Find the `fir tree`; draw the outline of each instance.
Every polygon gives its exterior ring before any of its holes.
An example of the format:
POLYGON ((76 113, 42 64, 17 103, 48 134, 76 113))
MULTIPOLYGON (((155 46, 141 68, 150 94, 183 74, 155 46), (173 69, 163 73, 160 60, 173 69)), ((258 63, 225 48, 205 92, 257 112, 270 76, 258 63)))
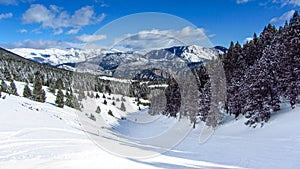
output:
POLYGON ((103 104, 107 105, 107 101, 105 99, 103 103, 103 104))
POLYGON ((101 98, 100 97, 98 93, 96 93, 96 97, 95 95, 96 99, 97 99, 101 98))
POLYGON ((34 83, 33 96, 33 100, 35 101, 44 103, 46 99, 46 94, 44 90, 42 88, 42 79, 40 73, 41 72, 37 72, 35 76, 34 83))
POLYGON ((112 104, 114 107, 116 105, 114 101, 113 100, 112 104))
POLYGON ((120 110, 125 112, 126 110, 126 108, 124 102, 122 102, 121 105, 120 110))
POLYGON ((0 90, 3 92, 6 92, 7 94, 8 90, 8 87, 4 80, 1 81, 1 86, 0 90))
POLYGON ((113 116, 114 118, 114 116, 111 110, 109 110, 108 113, 108 115, 113 116))
POLYGON ((13 80, 10 82, 10 88, 9 93, 16 96, 19 96, 17 92, 17 89, 15 84, 13 80))
POLYGON ((32 92, 30 88, 29 87, 28 82, 24 87, 23 93, 23 97, 30 98, 31 100, 32 96, 32 92))
POLYGON ((95 112, 99 114, 100 112, 101 114, 101 111, 100 106, 97 106, 97 108, 95 112))
POLYGON ((66 97, 65 105, 69 107, 74 108, 75 106, 74 102, 74 98, 72 90, 71 91, 67 91, 66 94, 65 98, 66 97))
POLYGON ((59 89, 57 93, 55 103, 56 103, 58 107, 63 108, 64 106, 64 95, 61 89, 59 89))

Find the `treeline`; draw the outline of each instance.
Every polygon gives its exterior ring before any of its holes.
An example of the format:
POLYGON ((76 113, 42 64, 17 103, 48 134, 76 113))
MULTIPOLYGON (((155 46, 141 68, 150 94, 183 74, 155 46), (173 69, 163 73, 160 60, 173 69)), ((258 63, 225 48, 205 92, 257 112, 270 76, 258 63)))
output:
MULTIPOLYGON (((171 80, 168 87, 165 91, 166 100, 159 101, 167 106, 164 109, 158 108, 162 106, 158 101, 158 107, 151 105, 154 109, 166 115, 181 118, 188 115, 192 123, 196 123, 197 118, 203 121, 209 126, 215 127, 222 122, 223 117, 227 115, 232 115, 236 118, 241 116, 245 116, 247 120, 244 124, 254 127, 258 125, 263 126, 270 118, 274 113, 280 110, 280 103, 288 102, 293 109, 299 101, 300 89, 300 18, 297 10, 291 19, 282 27, 277 28, 270 24, 264 28, 260 35, 254 33, 253 39, 242 45, 238 42, 230 44, 229 50, 219 57, 192 70, 197 81, 198 91, 192 91, 197 94, 199 99, 195 100, 194 96, 184 97, 184 88, 179 86, 181 82, 175 80, 171 80), (189 103, 193 102, 194 107, 189 107, 189 103), (221 70, 217 70, 221 67, 224 68, 223 75, 221 70)), ((188 88, 195 84, 187 79, 184 85, 188 88)), ((157 99, 163 95, 156 94, 157 99)), ((150 111, 151 115, 156 112, 150 111)))
MULTIPOLYGON (((231 42, 229 49, 225 54, 220 57, 224 67, 226 77, 227 97, 223 111, 230 115, 234 115, 236 118, 242 115, 247 118, 246 125, 255 127, 259 124, 262 125, 269 120, 273 113, 280 110, 280 103, 287 101, 293 109, 296 103, 299 103, 300 87, 300 18, 298 12, 296 11, 290 21, 286 22, 284 26, 278 29, 274 26, 270 24, 266 26, 260 35, 254 34, 253 39, 242 46, 238 43, 231 42)), ((202 100, 202 104, 200 104, 200 114, 210 111, 208 105, 209 101, 202 100)), ((209 95, 210 91, 204 86, 201 91, 205 95, 209 95)), ((202 121, 207 121, 206 116, 202 116, 202 121)))

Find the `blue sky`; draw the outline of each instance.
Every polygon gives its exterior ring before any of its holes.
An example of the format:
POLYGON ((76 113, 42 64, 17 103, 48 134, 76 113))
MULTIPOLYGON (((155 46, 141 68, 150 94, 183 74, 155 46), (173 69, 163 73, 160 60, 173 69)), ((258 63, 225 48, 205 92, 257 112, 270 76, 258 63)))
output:
MULTIPOLYGON (((208 1, 196 0, 127 0, 76 0, 72 1, 62 0, 0 0, 0 46, 8 48, 24 47, 39 48, 43 48, 56 47, 60 48, 69 47, 82 47, 84 44, 97 41, 101 43, 107 42, 110 39, 116 39, 143 32, 167 33, 168 35, 183 38, 179 33, 185 32, 188 39, 198 35, 202 30, 213 44, 228 47, 230 41, 238 41, 242 43, 248 38, 252 37, 254 32, 260 33, 264 27, 269 23, 275 24, 276 26, 283 25, 284 21, 290 18, 294 10, 300 10, 300 0, 212 0, 208 1), (136 13, 142 13, 144 12, 159 12, 173 15, 166 21, 158 16, 142 18, 133 17, 134 23, 127 20, 111 26, 111 22, 119 18, 136 13), (172 22, 175 16, 179 17, 177 21, 172 22), (96 35, 92 36, 96 31, 96 35), (190 34, 185 31, 190 31, 190 34)), ((131 43, 133 38, 129 38, 126 43, 131 43)))

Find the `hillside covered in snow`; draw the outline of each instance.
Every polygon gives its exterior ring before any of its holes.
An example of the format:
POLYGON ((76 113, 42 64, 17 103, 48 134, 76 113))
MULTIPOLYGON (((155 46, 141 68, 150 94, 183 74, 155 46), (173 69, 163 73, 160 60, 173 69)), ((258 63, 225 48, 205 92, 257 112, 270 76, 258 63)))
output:
MULTIPOLYGON (((54 102, 56 96, 51 93, 46 92, 47 99, 45 103, 40 103, 18 96, 14 96, 3 92, 0 101, 1 112, 0 117, 0 165, 2 169, 19 168, 68 168, 72 169, 81 168, 164 168, 172 169, 177 168, 187 169, 200 168, 256 168, 260 169, 271 168, 297 168, 300 164, 298 158, 300 154, 300 130, 299 126, 300 110, 299 105, 292 109, 286 104, 282 104, 283 109, 275 114, 263 128, 250 128, 244 125, 244 119, 229 119, 217 128, 210 138, 200 145, 199 139, 204 124, 200 123, 187 134, 185 138, 171 149, 161 154, 153 152, 154 156, 147 158, 128 158, 116 155, 104 149, 90 136, 106 140, 107 144, 114 144, 121 147, 125 146, 132 151, 144 151, 151 152, 152 149, 139 149, 138 147, 143 145, 131 145, 130 139, 124 142, 123 136, 139 139, 154 136, 165 131, 179 119, 156 116, 156 120, 146 123, 138 123, 131 120, 142 114, 148 107, 143 107, 139 110, 134 98, 125 97, 127 110, 132 113, 125 113, 118 109, 120 103, 115 100, 116 106, 112 105, 113 100, 109 100, 107 105, 103 104, 104 97, 97 99, 88 97, 83 102, 82 112, 68 107, 58 108, 54 102), (87 130, 103 130, 93 133, 87 133, 83 123, 88 123, 92 126, 100 124, 101 119, 104 123, 102 127, 91 128, 87 130), (95 112, 96 105, 100 105, 101 110, 99 114, 95 112), (96 117, 96 121, 89 118, 90 113, 96 117), (115 117, 108 114, 109 108, 115 117), (118 134, 117 140, 113 139, 118 134), (108 134, 112 132, 114 135, 108 134)), ((22 94, 25 83, 16 82, 18 92, 22 94)), ((109 95, 116 99, 122 99, 121 95, 109 95)), ((190 126, 188 121, 182 121, 190 126)), ((44 86, 45 91, 49 89, 44 86)))

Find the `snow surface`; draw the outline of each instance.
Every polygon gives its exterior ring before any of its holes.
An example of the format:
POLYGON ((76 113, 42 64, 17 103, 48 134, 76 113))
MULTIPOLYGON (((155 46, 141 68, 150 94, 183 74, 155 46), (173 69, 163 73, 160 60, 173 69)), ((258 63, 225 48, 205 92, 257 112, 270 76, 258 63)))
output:
MULTIPOLYGON (((246 119, 230 120, 218 127, 210 138, 203 145, 198 142, 204 124, 199 124, 177 145, 165 153, 148 158, 134 158, 117 156, 102 149, 91 136, 107 141, 106 143, 122 147, 127 145, 122 139, 112 140, 112 134, 119 134, 131 138, 145 138, 159 134, 174 124, 178 124, 178 120, 161 116, 150 117, 146 113, 147 107, 143 107, 139 112, 133 98, 125 97, 127 112, 119 111, 120 102, 116 102, 116 107, 111 104, 113 100, 109 100, 108 97, 121 98, 121 95, 115 95, 107 96, 108 105, 103 104, 103 98, 85 100, 83 112, 77 112, 73 109, 66 107, 62 109, 57 107, 53 104, 55 96, 48 92, 46 103, 38 103, 25 98, 2 93, 6 98, 0 100, 0 169, 19 169, 36 168, 51 169, 62 168, 67 169, 96 168, 110 168, 114 169, 123 168, 133 169, 150 168, 184 169, 207 168, 211 169, 228 168, 258 168, 265 169, 284 168, 289 169, 300 168, 300 127, 299 123, 300 115, 300 109, 299 104, 294 110, 284 103, 282 110, 272 117, 269 122, 262 128, 249 128, 243 124, 246 119), (101 131, 89 134, 85 132, 84 123, 93 126, 99 126, 101 131), (92 112, 98 120, 92 122, 86 115, 92 112), (101 108, 101 114, 94 113, 98 104, 101 108), (109 109, 113 111, 115 117, 110 116, 106 113, 109 109), (140 120, 144 118, 143 123, 135 122, 136 118, 140 120), (121 120, 121 116, 127 119, 121 120), (146 122, 147 118, 151 123, 146 122)), ((128 144, 127 148, 134 151, 140 148, 133 144, 128 144)), ((16 83, 20 95, 25 83, 16 83)), ((184 119, 180 122, 192 127, 184 119)), ((172 139, 178 133, 173 133, 172 139)), ((152 149, 146 150, 138 150, 148 152, 152 149)))
POLYGON ((57 65, 65 63, 76 63, 80 62, 85 61, 89 58, 95 57, 108 52, 108 51, 100 49, 84 49, 86 50, 70 48, 68 49, 59 49, 55 48, 43 49, 21 48, 15 48, 10 50, 10 51, 19 55, 25 58, 36 61, 40 63, 44 63, 53 65, 57 65))

